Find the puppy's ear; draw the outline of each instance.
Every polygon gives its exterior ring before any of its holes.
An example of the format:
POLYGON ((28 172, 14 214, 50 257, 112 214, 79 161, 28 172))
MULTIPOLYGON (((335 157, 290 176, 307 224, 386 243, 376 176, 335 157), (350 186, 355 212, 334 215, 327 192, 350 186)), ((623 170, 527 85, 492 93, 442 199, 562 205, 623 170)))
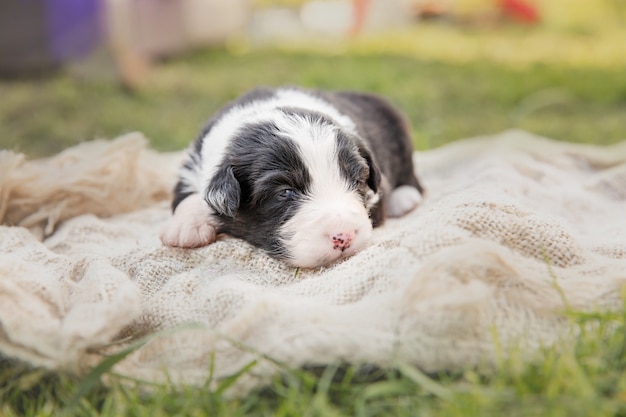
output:
POLYGON ((369 187, 374 193, 378 193, 381 181, 381 172, 373 158, 371 151, 364 146, 365 145, 359 144, 359 152, 361 156, 365 159, 368 165, 369 169, 369 176, 367 182, 369 187))
POLYGON ((205 195, 205 199, 211 208, 218 214, 230 217, 234 217, 240 205, 241 191, 241 187, 234 175, 231 165, 223 165, 216 173, 206 189, 205 195))

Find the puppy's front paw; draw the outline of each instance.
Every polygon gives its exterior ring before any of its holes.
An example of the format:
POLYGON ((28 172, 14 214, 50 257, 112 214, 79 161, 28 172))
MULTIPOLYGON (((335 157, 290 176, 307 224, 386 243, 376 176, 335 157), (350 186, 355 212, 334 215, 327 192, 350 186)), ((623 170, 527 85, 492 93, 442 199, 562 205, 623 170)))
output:
POLYGON ((169 223, 161 230, 160 238, 163 244, 173 247, 190 248, 194 248, 204 246, 214 242, 216 238, 216 232, 214 227, 206 222, 202 223, 198 222, 183 222, 178 219, 171 219, 169 223))
POLYGON ((192 248, 204 246, 213 243, 216 239, 216 232, 215 227, 211 222, 211 212, 205 201, 200 198, 198 194, 193 194, 188 197, 179 204, 175 211, 173 216, 164 227, 161 231, 160 236, 162 243, 168 246, 186 248, 192 248))
POLYGON ((422 201, 422 197, 418 190, 411 186, 405 185, 397 188, 392 191, 389 197, 388 204, 388 213, 389 217, 400 217, 411 211, 422 201))

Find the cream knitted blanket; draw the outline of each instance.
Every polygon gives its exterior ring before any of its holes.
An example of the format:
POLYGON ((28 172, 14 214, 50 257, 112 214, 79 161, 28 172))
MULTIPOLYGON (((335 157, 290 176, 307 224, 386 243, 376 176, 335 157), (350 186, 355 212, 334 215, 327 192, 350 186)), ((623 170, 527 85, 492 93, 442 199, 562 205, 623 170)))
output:
POLYGON ((390 220, 375 231, 369 247, 336 266, 314 270, 294 269, 274 260, 244 242, 227 237, 205 248, 186 250, 162 247, 157 233, 170 214, 168 200, 182 154, 160 154, 148 149, 142 135, 130 134, 110 142, 84 143, 49 159, 28 161, 10 152, 0 153, 0 266, 0 354, 49 368, 83 373, 107 355, 145 336, 147 342, 115 366, 115 372, 144 380, 202 384, 212 370, 215 381, 232 374, 254 360, 259 362, 238 382, 241 389, 257 386, 283 366, 325 364, 338 360, 389 365, 396 360, 412 362, 428 372, 494 362, 498 353, 512 347, 529 353, 568 334, 572 330, 565 311, 621 308, 621 289, 626 280, 626 142, 608 148, 555 142, 517 130, 494 136, 466 140, 415 155, 417 167, 428 192, 424 204, 404 218, 390 220))

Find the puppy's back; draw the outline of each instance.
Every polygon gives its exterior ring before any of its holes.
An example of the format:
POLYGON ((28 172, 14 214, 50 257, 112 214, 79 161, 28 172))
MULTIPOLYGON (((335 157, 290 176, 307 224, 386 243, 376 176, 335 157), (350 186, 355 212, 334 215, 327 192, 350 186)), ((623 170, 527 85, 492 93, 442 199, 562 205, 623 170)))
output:
POLYGON ((335 106, 343 113, 355 121, 358 133, 367 143, 373 153, 380 168, 389 183, 391 189, 404 185, 414 186, 422 194, 423 188, 415 175, 412 159, 413 147, 409 124, 405 118, 390 102, 383 98, 372 94, 348 91, 340 91, 338 92, 320 92, 321 96, 335 106))

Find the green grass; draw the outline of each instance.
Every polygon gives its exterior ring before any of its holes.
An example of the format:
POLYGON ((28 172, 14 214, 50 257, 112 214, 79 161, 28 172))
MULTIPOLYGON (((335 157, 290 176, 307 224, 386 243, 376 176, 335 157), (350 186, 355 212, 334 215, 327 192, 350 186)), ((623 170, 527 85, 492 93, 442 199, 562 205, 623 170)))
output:
MULTIPOLYGON (((528 54, 523 52, 542 39, 516 30, 501 32, 454 32, 437 27, 426 27, 420 32, 389 35, 386 43, 374 38, 329 47, 323 44, 298 50, 285 46, 280 50, 249 50, 246 44, 234 44, 227 50, 201 51, 157 65, 145 87, 132 93, 121 88, 102 70, 83 77, 62 72, 40 80, 0 81, 0 148, 16 149, 33 156, 49 155, 75 143, 98 137, 111 138, 128 131, 143 131, 158 150, 183 149, 195 136, 203 121, 224 102, 254 86, 295 84, 321 88, 365 90, 385 95, 405 111, 413 126, 416 148, 427 149, 469 136, 487 134, 518 127, 564 141, 606 144, 626 139, 626 83, 622 63, 626 54, 610 56, 626 44, 611 31, 589 56, 580 56, 581 41, 587 49, 590 34, 542 32, 556 53, 545 47, 528 54), (525 38, 511 51, 499 53, 503 39, 510 39, 525 38)), ((0 416, 75 416, 341 416, 626 416, 626 314, 573 315, 572 326, 582 332, 576 343, 562 350, 546 349, 529 363, 514 355, 491 370, 470 369, 427 377, 406 364, 387 371, 343 365, 317 369, 287 369, 268 386, 235 400, 203 387, 180 389, 159 385, 149 392, 102 367, 88 377, 81 378, 29 368, 9 360, 0 361, 0 416)), ((218 387, 226 388, 228 381, 218 381, 218 387)))
POLYGON ((254 86, 295 84, 319 88, 364 90, 383 94, 403 109, 412 123, 416 147, 424 150, 465 137, 498 132, 513 127, 521 128, 557 139, 577 142, 612 143, 626 138, 626 79, 621 68, 571 68, 566 65, 534 64, 530 67, 518 68, 477 61, 464 64, 422 60, 408 56, 348 54, 332 56, 310 52, 287 53, 268 50, 236 55, 223 51, 201 52, 163 64, 155 69, 147 87, 132 94, 104 77, 79 78, 64 74, 36 81, 0 82, 0 148, 15 149, 34 156, 49 154, 81 141, 102 137, 111 138, 129 131, 142 131, 159 150, 182 149, 194 138, 203 122, 222 104, 254 86))
POLYGON ((153 386, 150 392, 145 387, 109 373, 108 365, 84 379, 29 369, 11 362, 0 363, 0 415, 8 417, 21 415, 38 416, 167 416, 171 415, 200 416, 456 416, 626 416, 626 313, 572 315, 572 326, 582 332, 576 343, 568 349, 545 349, 531 362, 524 361, 515 355, 501 362, 495 370, 472 370, 428 376, 407 364, 399 364, 392 370, 342 365, 307 369, 286 369, 267 386, 236 399, 228 398, 223 392, 233 380, 220 381, 215 392, 204 387, 175 389, 167 386, 153 386), (108 375, 106 386, 98 380, 101 374, 108 375))

